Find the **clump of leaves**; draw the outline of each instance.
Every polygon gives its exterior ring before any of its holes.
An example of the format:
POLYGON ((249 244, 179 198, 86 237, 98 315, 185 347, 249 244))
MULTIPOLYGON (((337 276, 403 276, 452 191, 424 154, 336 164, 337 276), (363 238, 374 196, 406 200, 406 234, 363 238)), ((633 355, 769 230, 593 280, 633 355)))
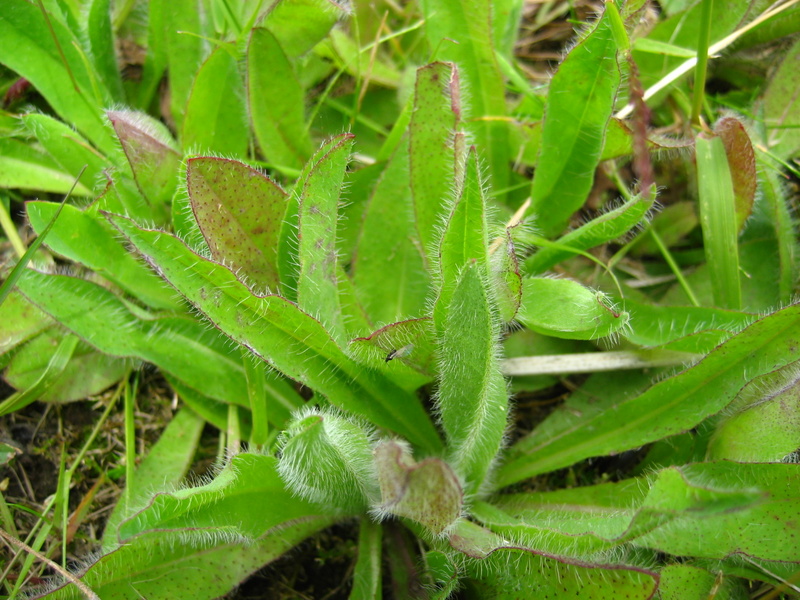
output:
MULTIPOLYGON (((136 474, 130 440, 126 491, 106 525, 100 558, 35 597, 218 598, 254 571, 333 523, 357 520, 359 531, 350 598, 376 598, 390 585, 403 598, 420 581, 430 598, 464 597, 739 598, 755 580, 789 593, 798 591, 798 495, 800 307, 790 302, 797 285, 796 233, 779 173, 798 155, 797 105, 788 97, 798 45, 788 46, 782 66, 748 99, 731 69, 740 54, 721 60, 714 74, 738 92, 705 96, 706 58, 734 44, 738 52, 781 38, 800 13, 788 4, 761 11, 747 3, 661 3, 666 13, 643 34, 639 24, 652 16, 645 2, 606 3, 581 32, 545 89, 532 89, 517 68, 512 54, 522 3, 429 0, 376 18, 366 6, 284 0, 264 8, 243 2, 152 2, 145 22, 128 16, 135 3, 111 7, 108 1, 33 4, 14 0, 0 18, 0 62, 32 84, 49 110, 3 115, 6 188, 61 193, 75 176, 82 203, 27 202, 27 219, 54 255, 71 262, 69 273, 37 265, 21 272, 0 310, 4 375, 19 391, 0 405, 2 415, 38 399, 60 403, 80 399, 122 381, 143 361, 158 366, 184 404, 136 474), (575 385, 562 405, 532 426, 514 425, 511 398, 550 389, 557 373, 596 372, 575 385), (179 488, 204 421, 225 432, 232 452, 206 484, 179 488), (665 210, 657 212, 653 156, 683 148, 697 203, 664 195, 665 210), (115 34, 147 47, 140 81, 123 80, 113 58, 115 34), (612 480, 597 460, 642 448, 637 464, 612 480), (598 172, 613 183, 623 200, 603 199, 598 172), (383 529, 396 520, 409 532, 384 544, 383 529), (759 113, 758 121, 715 111, 722 105, 759 113), (650 126, 669 123, 676 137, 657 135, 650 126), (696 63, 693 91, 679 78, 696 63), (156 96, 166 72, 170 96, 156 96), (583 207, 585 222, 566 230, 583 207), (161 99, 161 121, 149 114, 161 99)), ((55 509, 48 529, 64 522, 69 477, 45 512, 55 509)), ((31 569, 29 559, 8 591, 14 597, 31 569)), ((123 387, 130 414, 136 393, 123 387)))

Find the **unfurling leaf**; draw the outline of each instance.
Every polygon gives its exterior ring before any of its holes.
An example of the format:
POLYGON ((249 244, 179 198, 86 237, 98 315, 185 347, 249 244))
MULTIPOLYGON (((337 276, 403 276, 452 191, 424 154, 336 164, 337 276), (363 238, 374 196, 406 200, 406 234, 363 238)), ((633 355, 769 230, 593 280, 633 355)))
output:
POLYGON ((382 500, 381 505, 373 510, 380 515, 391 514, 411 519, 424 526, 434 534, 441 534, 460 517, 462 506, 462 489, 457 477, 448 464, 439 458, 427 458, 418 463, 415 462, 406 446, 395 441, 387 441, 379 444, 374 451, 375 463, 378 473, 382 500))

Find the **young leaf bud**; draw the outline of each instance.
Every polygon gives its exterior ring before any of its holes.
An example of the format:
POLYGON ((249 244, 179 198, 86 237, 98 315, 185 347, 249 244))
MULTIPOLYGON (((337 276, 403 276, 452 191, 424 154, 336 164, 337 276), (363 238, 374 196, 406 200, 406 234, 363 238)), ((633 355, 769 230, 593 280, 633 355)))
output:
POLYGON ((386 441, 377 445, 374 451, 375 463, 378 473, 382 502, 373 512, 379 516, 391 514, 411 519, 426 527, 433 535, 440 535, 460 517, 463 503, 463 492, 457 477, 448 464, 439 458, 428 458, 418 463, 414 461, 407 447, 395 441, 386 441))
POLYGON ((373 432, 367 427, 339 413, 311 408, 297 413, 280 439, 281 450, 278 471, 288 488, 300 497, 336 508, 348 514, 361 513, 379 497, 377 476, 372 458, 373 432))

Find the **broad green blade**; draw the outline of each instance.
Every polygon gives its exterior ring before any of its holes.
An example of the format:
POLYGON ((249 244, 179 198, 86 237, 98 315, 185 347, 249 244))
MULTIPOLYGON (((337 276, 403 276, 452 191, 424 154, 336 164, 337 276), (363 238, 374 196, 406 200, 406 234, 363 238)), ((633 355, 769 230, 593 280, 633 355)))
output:
POLYGON ((497 300, 500 316, 503 322, 508 323, 514 319, 521 305, 523 282, 511 228, 505 230, 505 237, 490 258, 492 282, 497 300))
POLYGON ((696 141, 696 156, 698 176, 698 193, 700 220, 703 233, 703 245, 711 281, 715 305, 724 308, 738 310, 742 304, 739 264, 739 255, 734 191, 730 167, 722 140, 716 136, 708 138, 700 134, 696 141))
POLYGON ((568 466, 588 457, 621 452, 689 429, 727 406, 746 382, 760 375, 800 359, 800 305, 793 305, 759 320, 718 347, 699 363, 677 375, 656 384, 640 395, 617 404, 611 409, 581 417, 563 435, 524 438, 509 449, 507 461, 498 471, 498 487, 521 481, 536 474, 568 466))
POLYGON ((522 302, 517 317, 520 322, 534 332, 559 338, 588 340, 597 339, 618 334, 628 325, 629 313, 617 311, 606 294, 594 291, 572 280, 545 278, 530 278, 523 281, 522 302))
POLYGON ((560 233, 567 224, 572 214, 582 206, 590 191, 603 146, 606 128, 610 119, 620 79, 620 73, 616 58, 617 50, 608 17, 605 13, 569 53, 550 82, 542 138, 541 150, 531 189, 532 209, 536 225, 547 238, 560 233))
POLYGON ((323 40, 337 21, 344 18, 347 14, 347 9, 344 4, 322 0, 284 0, 272 5, 262 24, 273 34, 283 50, 290 59, 296 59, 309 51, 319 42, 323 40))
POLYGON ((278 288, 277 249, 281 224, 287 208, 287 194, 269 178, 246 164, 227 159, 208 157, 189 158, 187 169, 187 187, 193 213, 214 259, 228 265, 241 274, 246 282, 261 290, 278 288))
POLYGON ((313 148, 304 117, 304 92, 295 74, 293 66, 277 39, 268 29, 254 28, 251 34, 247 52, 247 94, 250 117, 257 142, 267 162, 278 167, 283 166, 299 170, 312 154, 313 148))
POLYGON ((399 372, 408 377, 412 382, 409 389, 415 389, 429 381, 438 370, 436 362, 434 340, 431 319, 426 317, 392 323, 372 332, 369 336, 356 338, 351 341, 348 347, 350 354, 360 362, 373 368, 377 368, 390 372, 399 372), (410 368, 417 372, 415 377, 410 368))
POLYGON ((34 134, 39 142, 73 180, 85 165, 86 169, 80 179, 83 189, 92 190, 101 179, 104 169, 108 169, 111 165, 107 159, 96 151, 83 137, 67 125, 47 115, 36 113, 30 113, 20 118, 26 127, 34 134))
POLYGON ((457 550, 476 560, 467 562, 467 573, 477 597, 501 600, 512 600, 522 598, 572 597, 591 600, 606 600, 621 597, 637 600, 650 600, 654 595, 658 582, 656 574, 643 568, 611 563, 606 559, 593 564, 579 559, 556 558, 540 551, 537 547, 527 547, 523 544, 513 544, 472 522, 462 521, 449 542, 457 550), (509 563, 514 565, 513 576, 509 572, 509 563))
POLYGON ((207 330, 205 325, 185 317, 141 318, 112 293, 99 285, 84 280, 62 275, 46 275, 29 269, 20 280, 19 289, 30 300, 66 327, 104 353, 115 356, 136 358, 152 363, 179 378, 189 385, 221 401, 247 406, 247 388, 239 353, 228 348, 218 334, 207 330))
POLYGON ((440 370, 437 409, 450 449, 449 461, 465 483, 465 492, 469 495, 477 493, 484 485, 490 467, 501 446, 507 420, 508 396, 497 358, 498 331, 496 318, 487 293, 484 271, 473 262, 465 267, 452 294, 445 321, 440 328, 440 340, 438 351, 440 370))
POLYGON ((65 121, 72 124, 104 153, 112 153, 115 145, 103 119, 102 106, 113 101, 103 87, 96 73, 86 71, 89 63, 85 62, 79 49, 80 45, 74 34, 62 22, 51 15, 49 21, 59 42, 57 47, 50 29, 38 5, 24 0, 11 0, 5 2, 0 17, 0 63, 27 79, 65 121), (59 53, 59 45, 70 67, 68 71, 59 53), (94 89, 99 91, 100 97, 95 96, 94 89))
POLYGON ((352 265, 352 276, 357 295, 373 323, 392 323, 402 319, 422 316, 425 311, 430 282, 430 277, 424 265, 425 260, 415 231, 412 199, 409 181, 408 150, 403 144, 395 153, 386 166, 369 200, 364 216, 360 234, 352 265))
MULTIPOLYGON (((65 367, 40 394, 37 399, 46 402, 70 402, 84 399, 100 393, 124 377, 131 369, 132 361, 102 354, 85 342, 79 341, 65 367)), ((73 336, 60 328, 51 328, 30 341, 15 352, 6 369, 4 377, 9 384, 18 389, 28 389, 47 374, 53 351, 66 336, 73 336)))
MULTIPOLYGON (((92 209, 83 211, 66 204, 59 218, 46 238, 47 244, 54 252, 86 266, 152 307, 158 309, 182 312, 186 305, 175 297, 174 291, 170 288, 144 264, 136 258, 121 244, 116 230, 108 224, 107 220, 92 209)), ((42 233, 47 225, 62 208, 57 203, 37 202, 28 202, 26 206, 31 225, 38 234, 42 233)))
POLYGON ((53 228, 65 205, 67 200, 74 189, 77 185, 82 171, 74 182, 48 223, 31 244, 0 286, 0 306, 12 291, 17 282, 23 275, 28 265, 49 233, 53 228))
MULTIPOLYGON (((59 194, 63 194, 72 188, 75 177, 58 164, 50 155, 34 147, 12 138, 0 138, 0 188, 15 188, 30 189, 59 194)), ((79 196, 91 196, 91 190, 79 182, 75 189, 75 194, 79 196)))
POLYGON ((140 229, 127 219, 109 214, 110 219, 158 270, 160 274, 228 336, 254 351, 279 371, 324 395, 335 405, 365 417, 375 424, 392 430, 431 452, 440 448, 440 442, 433 425, 416 397, 399 389, 382 375, 358 365, 344 354, 320 323, 286 299, 275 295, 255 296, 227 269, 195 254, 174 236, 161 232, 140 229))
POLYGON ((126 506, 125 495, 121 496, 106 523, 103 536, 103 551, 107 553, 117 546, 115 538, 118 526, 124 519, 134 514, 134 508, 145 503, 154 492, 164 490, 181 484, 193 461, 205 422, 199 415, 188 408, 184 407, 177 412, 160 435, 158 440, 136 470, 134 479, 136 488, 131 496, 131 509, 126 506))
POLYGON ((660 348, 669 350, 699 354, 706 354, 757 319, 756 315, 720 309, 686 306, 662 306, 626 300, 625 307, 630 313, 630 328, 623 332, 625 338, 645 348, 660 348))
POLYGON ((93 59, 95 68, 99 77, 114 102, 125 102, 125 95, 121 75, 121 71, 118 65, 114 34, 111 21, 111 0, 91 0, 86 9, 86 38, 88 42, 89 56, 93 59))
POLYGON ((341 344, 346 338, 339 296, 339 276, 336 237, 339 201, 345 170, 349 161, 354 139, 351 134, 342 134, 323 145, 310 161, 296 187, 296 193, 299 197, 298 218, 298 248, 297 255, 299 266, 297 289, 298 306, 304 311, 318 319, 334 339, 341 344))
POLYGON ((232 46, 216 48, 200 67, 192 86, 188 102, 184 108, 181 142, 184 151, 207 152, 211 151, 233 157, 240 158, 246 156, 248 145, 248 126, 244 101, 244 82, 240 74, 237 60, 230 54, 236 50, 232 46))
POLYGON ((795 289, 795 284, 800 267, 798 263, 800 256, 794 223, 789 209, 787 191, 782 184, 781 179, 782 175, 763 153, 759 153, 760 190, 763 195, 765 209, 769 216, 769 220, 775 230, 779 263, 778 292, 777 298, 781 303, 786 304, 790 302, 795 289))
POLYGON ((767 81, 767 88, 763 98, 764 119, 767 126, 770 151, 779 157, 785 159, 795 156, 800 148, 800 98, 796 92, 800 81, 797 68, 797 62, 800 57, 800 40, 795 42, 774 74, 767 81))
MULTIPOLYGON (((326 515, 318 508, 293 496, 283 485, 276 472, 274 458, 241 453, 207 485, 156 496, 148 507, 121 525, 120 540, 125 543, 99 559, 80 576, 83 582, 102 598, 118 598, 122 600, 160 599, 189 597, 201 600, 211 600, 225 595, 252 572, 273 561, 308 536, 333 523, 334 519, 326 515)), ((39 597, 48 600, 83 600, 84 596, 72 586, 63 587, 39 597)))
POLYGON ((0 355, 4 354, 50 327, 53 323, 49 316, 27 300, 19 291, 15 290, 8 295, 0 306, 0 355))
POLYGON ((68 364, 79 341, 76 336, 64 335, 53 352, 51 347, 51 355, 46 368, 42 371, 40 377, 26 389, 13 394, 0 403, 0 417, 19 410, 39 399, 44 392, 62 375, 68 364))
POLYGON ((461 119, 460 94, 457 68, 451 63, 434 63, 418 69, 412 115, 409 127, 409 151, 411 186, 417 232, 423 248, 429 258, 435 257, 435 243, 440 222, 447 210, 447 199, 452 196, 455 168, 455 155, 453 145, 453 137, 457 130, 461 119))
POLYGON ((722 459, 741 462, 779 462, 785 460, 798 449, 800 438, 800 382, 798 378, 798 363, 792 363, 782 368, 754 379, 744 388, 719 419, 708 445, 708 457, 715 459, 722 459))
POLYGON ((201 0, 173 0, 154 3, 161 14, 163 29, 159 32, 154 31, 154 37, 163 39, 170 86, 170 110, 177 132, 182 130, 187 105, 196 76, 206 58, 210 53, 210 45, 207 40, 212 34, 207 11, 201 7, 201 0))
MULTIPOLYGON (((654 549, 678 556, 689 556, 721 559, 734 553, 765 560, 797 562, 800 552, 800 525, 796 518, 800 508, 800 472, 795 464, 746 464, 723 461, 688 465, 680 469, 681 478, 695 483, 698 488, 740 489, 761 496, 754 506, 732 511, 722 503, 716 511, 696 514, 688 510, 673 521, 669 527, 658 528, 634 540, 635 545, 654 549), (758 527, 759 535, 753 535, 750 528, 758 527)), ((676 501, 665 498, 667 508, 676 501)))
MULTIPOLYGON (((459 71, 465 82, 466 95, 463 118, 488 167, 488 180, 493 190, 502 191, 507 187, 510 161, 506 116, 505 83, 495 56, 493 26, 498 27, 504 20, 504 14, 493 15, 493 4, 485 0, 424 0, 421 4, 425 20, 425 30, 429 45, 436 59, 451 61, 458 66, 459 71)), ((438 176, 443 177, 444 173, 440 172, 438 176)))
POLYGON ((463 169, 463 179, 458 181, 457 196, 454 202, 439 245, 438 262, 440 273, 439 291, 434 310, 434 321, 438 332, 442 331, 456 285, 465 266, 474 262, 480 278, 486 278, 489 272, 488 235, 486 217, 486 205, 476 149, 474 147, 469 149, 463 169))

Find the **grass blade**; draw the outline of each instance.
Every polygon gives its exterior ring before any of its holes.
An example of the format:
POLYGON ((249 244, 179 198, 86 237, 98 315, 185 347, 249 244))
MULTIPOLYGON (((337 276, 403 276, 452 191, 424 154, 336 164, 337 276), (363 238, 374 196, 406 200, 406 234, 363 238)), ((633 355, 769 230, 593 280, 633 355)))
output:
POLYGON ((78 183, 80 177, 83 173, 83 168, 78 175, 72 187, 62 201, 59 207, 52 216, 50 220, 17 263, 7 278, 0 287, 0 306, 3 303, 21 276, 24 270, 53 227, 72 191, 78 183))
POLYGON ((703 233, 703 243, 710 276, 715 304, 719 307, 740 310, 742 301, 739 267, 738 241, 733 183, 724 144, 718 136, 708 137, 700 134, 696 141, 696 153, 698 176, 698 193, 700 208, 700 220, 703 233))
POLYGON ((588 457, 620 452, 690 429, 707 417, 720 411, 728 405, 747 381, 781 366, 800 359, 800 305, 794 305, 759 320, 718 347, 699 363, 683 372, 653 386, 642 394, 618 404, 613 408, 577 421, 568 429, 549 436, 540 436, 536 433, 520 441, 510 449, 507 462, 498 471, 498 487, 509 485, 537 474, 568 466, 588 457))

